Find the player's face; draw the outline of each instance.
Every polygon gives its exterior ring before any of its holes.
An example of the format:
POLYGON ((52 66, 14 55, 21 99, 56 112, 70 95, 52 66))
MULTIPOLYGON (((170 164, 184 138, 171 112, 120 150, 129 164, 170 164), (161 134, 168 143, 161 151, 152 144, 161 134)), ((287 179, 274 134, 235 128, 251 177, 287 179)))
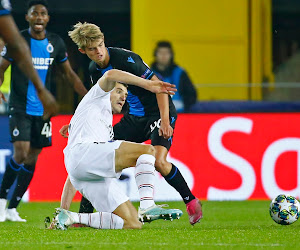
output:
POLYGON ((172 54, 169 48, 161 47, 160 49, 159 47, 156 53, 156 62, 159 64, 166 66, 170 64, 171 62, 171 60, 172 54))
POLYGON ((127 89, 123 84, 117 83, 116 84, 115 89, 111 92, 110 99, 113 113, 116 114, 121 112, 122 108, 124 105, 128 94, 127 89))
POLYGON ((104 39, 100 39, 90 44, 92 45, 87 46, 84 50, 80 49, 79 48, 80 52, 85 53, 91 60, 95 62, 99 65, 102 66, 102 65, 105 66, 109 59, 107 50, 105 46, 104 39))
POLYGON ((28 21, 30 27, 33 32, 38 33, 44 32, 45 29, 49 21, 50 17, 49 17, 47 8, 44 6, 39 4, 31 7, 28 11, 26 16, 26 20, 28 21))

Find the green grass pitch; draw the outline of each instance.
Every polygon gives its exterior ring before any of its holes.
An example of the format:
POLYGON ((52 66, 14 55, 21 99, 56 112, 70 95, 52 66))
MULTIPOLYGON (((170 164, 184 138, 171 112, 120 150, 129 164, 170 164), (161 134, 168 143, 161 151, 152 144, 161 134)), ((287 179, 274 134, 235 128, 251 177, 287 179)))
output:
MULTIPOLYGON (((268 249, 272 248, 281 249, 286 249, 290 248, 297 249, 300 245, 300 222, 296 222, 292 225, 286 226, 278 225, 271 220, 268 210, 270 201, 227 201, 221 202, 205 201, 203 205, 204 217, 201 223, 197 224, 193 227, 188 222, 188 217, 186 211, 180 220, 171 221, 155 221, 150 224, 145 224, 142 230, 99 230, 88 228, 71 228, 66 231, 48 230, 44 228, 44 218, 51 215, 59 204, 57 203, 22 203, 18 209, 22 218, 27 218, 27 223, 20 223, 6 222, 0 223, 0 249, 117 249, 236 249, 247 249, 260 248, 268 249)), ((181 202, 169 202, 170 207, 175 208, 179 208, 185 211, 185 205, 181 202)), ((70 209, 74 211, 78 211, 79 203, 74 203, 70 209)))

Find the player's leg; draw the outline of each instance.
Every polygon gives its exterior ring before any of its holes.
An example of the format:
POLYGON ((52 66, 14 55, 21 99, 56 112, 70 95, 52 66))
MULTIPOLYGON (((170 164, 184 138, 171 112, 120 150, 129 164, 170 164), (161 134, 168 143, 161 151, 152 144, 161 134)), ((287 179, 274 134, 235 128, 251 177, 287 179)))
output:
POLYGON ((7 196, 13 183, 14 183, 24 165, 23 163, 27 155, 28 150, 29 152, 30 142, 28 141, 17 141, 13 143, 14 151, 14 153, 12 157, 8 162, 6 166, 6 169, 4 173, 2 182, 0 190, 0 222, 2 222, 9 218, 7 216, 6 203, 7 205, 7 196))
MULTIPOLYGON (((179 169, 173 164, 167 161, 167 155, 170 148, 172 144, 172 137, 168 139, 164 139, 164 138, 158 135, 159 121, 151 121, 150 126, 152 131, 151 136, 151 144, 154 145, 156 152, 156 160, 155 164, 156 170, 160 172, 165 179, 170 185, 176 189, 176 190, 181 196, 187 207, 187 211, 189 215, 189 220, 192 225, 199 221, 202 217, 202 208, 201 204, 197 198, 193 195, 186 182, 179 169)), ((171 117, 171 121, 173 121, 171 124, 174 130, 176 120, 171 117)))
POLYGON ((118 206, 112 213, 108 212, 83 213, 76 213, 62 209, 57 209, 57 215, 54 220, 56 228, 64 230, 69 226, 76 224, 80 224, 97 229, 139 229, 142 227, 142 223, 138 219, 138 215, 136 210, 133 206, 130 201, 126 201, 118 206))
POLYGON ((123 228, 126 229, 139 229, 142 227, 142 223, 138 220, 138 215, 137 211, 130 201, 127 201, 115 209, 113 213, 117 215, 123 219, 124 220, 124 224, 123 228))
POLYGON ((17 185, 15 189, 9 204, 8 209, 13 209, 17 208, 31 181, 35 170, 35 166, 38 158, 38 156, 42 150, 43 149, 37 148, 30 148, 27 158, 26 158, 22 167, 19 172, 17 183, 17 185))
MULTIPOLYGON (((114 138, 117 140, 124 140, 128 141, 141 142, 145 141, 145 139, 140 136, 144 134, 142 128, 136 126, 136 124, 135 120, 140 118, 137 118, 131 115, 125 115, 121 120, 121 121, 114 126, 114 138)), ((82 197, 79 210, 79 213, 91 213, 95 210, 94 209, 91 203, 84 197, 82 197)))
POLYGON ((26 158, 29 151, 30 145, 31 127, 32 121, 28 115, 23 112, 15 112, 15 111, 9 115, 9 124, 11 140, 13 143, 14 152, 13 155, 6 165, 6 169, 4 173, 2 182, 0 190, 0 222, 7 220, 6 219, 6 213, 7 195, 12 185, 17 178, 20 171, 23 166, 23 163, 26 158))
POLYGON ((155 170, 154 166, 155 160, 155 151, 153 146, 128 142, 123 142, 120 146, 116 151, 115 163, 117 172, 121 171, 129 166, 135 166, 135 178, 140 198, 139 216, 140 220, 145 221, 152 221, 158 219, 167 219, 171 220, 175 218, 179 218, 182 214, 181 210, 175 209, 164 209, 160 206, 157 206, 154 202, 154 194, 155 176, 154 172, 155 170))
POLYGON ((28 188, 31 181, 33 177, 38 156, 41 152, 43 147, 50 146, 51 144, 51 128, 49 120, 45 121, 41 117, 37 116, 31 116, 32 123, 31 128, 31 133, 30 148, 26 158, 25 157, 24 163, 18 174, 17 185, 15 189, 8 207, 7 212, 7 220, 16 221, 26 221, 20 218, 16 210, 16 209, 20 202, 24 194, 28 188))

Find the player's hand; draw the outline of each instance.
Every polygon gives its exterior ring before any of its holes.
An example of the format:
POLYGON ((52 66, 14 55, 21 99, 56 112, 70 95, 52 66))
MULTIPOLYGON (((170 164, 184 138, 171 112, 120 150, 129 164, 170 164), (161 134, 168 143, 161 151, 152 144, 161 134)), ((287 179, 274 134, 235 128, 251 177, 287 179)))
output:
POLYGON ((2 100, 6 102, 7 102, 7 101, 3 93, 0 91, 0 104, 2 104, 2 100))
POLYGON ((46 119, 50 118, 52 116, 56 115, 58 111, 58 106, 56 102, 54 97, 53 96, 47 89, 43 88, 42 90, 38 92, 38 96, 42 103, 44 108, 44 113, 43 118, 46 119))
POLYGON ((170 95, 174 95, 177 90, 175 85, 173 84, 172 84, 158 80, 151 80, 147 87, 148 87, 147 89, 152 92, 157 94, 160 93, 165 93, 170 95))
POLYGON ((159 136, 163 136, 165 139, 169 139, 173 134, 173 129, 170 125, 169 123, 165 123, 161 122, 159 130, 159 136))
POLYGON ((68 132, 69 124, 65 125, 59 130, 59 132, 64 138, 68 138, 68 132))

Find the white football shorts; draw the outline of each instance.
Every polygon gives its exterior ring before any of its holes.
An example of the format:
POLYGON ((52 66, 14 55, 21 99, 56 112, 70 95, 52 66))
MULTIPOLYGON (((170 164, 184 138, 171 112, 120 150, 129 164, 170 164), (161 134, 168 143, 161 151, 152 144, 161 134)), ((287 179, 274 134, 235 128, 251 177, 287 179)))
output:
POLYGON ((115 149, 118 149, 120 145, 123 141, 115 141, 102 143, 98 142, 92 143, 83 143, 75 145, 72 149, 65 150, 65 165, 71 181, 76 190, 77 190, 90 201, 97 211, 104 212, 112 212, 120 205, 130 199, 127 196, 119 186, 116 179, 119 178, 121 173, 115 173, 115 149))

